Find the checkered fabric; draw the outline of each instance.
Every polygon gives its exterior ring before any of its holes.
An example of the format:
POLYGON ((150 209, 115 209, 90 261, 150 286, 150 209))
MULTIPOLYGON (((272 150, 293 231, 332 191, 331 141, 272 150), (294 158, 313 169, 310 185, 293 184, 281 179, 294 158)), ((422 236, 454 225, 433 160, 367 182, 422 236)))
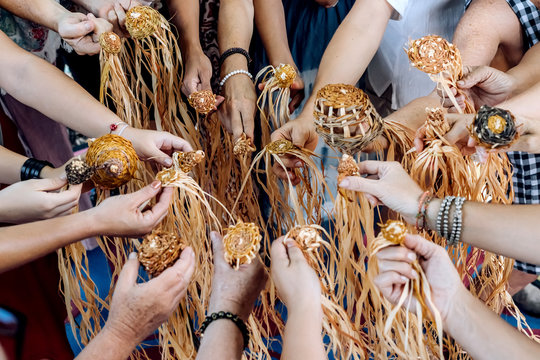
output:
MULTIPOLYGON (((515 195, 514 199, 514 203, 519 204, 540 204, 540 154, 533 154, 521 152, 508 152, 508 157, 514 168, 513 181, 515 195)), ((540 12, 536 6, 529 0, 506 0, 520 21, 524 36, 525 41, 524 46, 526 50, 538 42, 540 38, 540 12)), ((534 265, 516 261, 515 268, 532 274, 540 274, 540 265, 534 265)))

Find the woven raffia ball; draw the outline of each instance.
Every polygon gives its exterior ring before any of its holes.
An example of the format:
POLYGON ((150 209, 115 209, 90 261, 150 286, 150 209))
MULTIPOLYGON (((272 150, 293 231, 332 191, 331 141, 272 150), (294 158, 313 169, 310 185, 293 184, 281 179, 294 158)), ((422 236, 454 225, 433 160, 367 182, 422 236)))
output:
POLYGON ((72 185, 76 185, 81 184, 85 182, 91 178, 94 173, 94 169, 91 167, 84 161, 80 159, 74 159, 69 163, 67 164, 65 169, 68 182, 68 184, 72 185))
POLYGON ((90 145, 86 157, 86 163, 95 170, 92 179, 96 185, 106 189, 113 189, 125 184, 133 178, 137 169, 138 157, 130 141, 120 136, 112 134, 108 134, 94 140, 90 145))
POLYGON ((260 244, 262 237, 258 227, 253 223, 246 223, 239 221, 235 226, 229 226, 226 234, 223 239, 224 249, 224 258, 234 269, 238 269, 241 264, 250 264, 256 256, 260 248, 260 244))
POLYGON ((483 105, 479 110, 473 121, 470 131, 472 137, 481 145, 488 148, 506 147, 515 142, 519 136, 514 116, 510 112, 503 109, 483 105))
POLYGON ((299 247, 304 251, 312 251, 316 250, 320 247, 323 240, 318 229, 308 225, 303 226, 298 226, 292 229, 289 233, 289 237, 296 241, 299 247))
POLYGON ((275 69, 274 76, 276 79, 279 88, 289 88, 293 83, 297 75, 296 71, 292 65, 286 64, 281 64, 275 69))
POLYGON ((432 140, 437 139, 441 136, 443 136, 450 130, 450 126, 446 120, 444 114, 443 110, 439 108, 426 108, 427 119, 425 125, 425 132, 426 140, 432 140))
POLYGON ((201 90, 203 91, 194 92, 190 95, 188 99, 189 103, 198 113, 203 114, 207 114, 215 109, 216 103, 216 95, 210 90, 201 90))
POLYGON ((407 233, 407 229, 406 225, 402 222, 397 220, 388 220, 385 224, 381 226, 381 234, 386 240, 398 245, 403 244, 405 240, 405 236, 407 233))
POLYGON ((126 28, 131 36, 136 39, 140 39, 145 38, 153 34, 159 26, 161 21, 161 16, 158 11, 148 6, 135 6, 126 12, 126 28))
POLYGON ((337 168, 338 174, 338 184, 346 177, 351 176, 360 176, 360 173, 358 165, 353 157, 346 154, 344 154, 341 159, 337 168))
POLYGON ((122 45, 122 41, 120 37, 116 33, 112 32, 105 32, 100 35, 99 42, 102 48, 106 53, 111 54, 117 54, 121 51, 122 45))
POLYGON ((201 150, 186 152, 178 152, 178 165, 183 172, 188 173, 197 165, 203 161, 205 157, 205 153, 201 150))
POLYGON ((236 157, 242 157, 252 153, 256 150, 256 148, 253 143, 252 139, 248 137, 245 133, 241 133, 243 134, 235 141, 233 149, 233 152, 236 157))
POLYGON ((157 230, 146 236, 138 249, 138 259, 150 276, 154 277, 159 275, 166 269, 174 264, 180 256, 181 253, 186 247, 176 235, 161 230, 157 230))
POLYGON ((365 93, 361 90, 351 85, 343 84, 331 84, 324 87, 318 91, 315 103, 314 118, 317 133, 321 136, 328 145, 348 154, 353 154, 358 152, 368 145, 384 132, 384 122, 373 106, 365 93))
POLYGON ((459 51, 455 46, 439 36, 429 35, 416 40, 409 41, 409 47, 406 51, 412 65, 424 72, 430 74, 438 74, 442 72, 446 72, 452 75, 457 79, 461 78, 462 72, 462 63, 459 51))
POLYGON ((288 153, 290 151, 294 149, 298 149, 298 147, 288 140, 284 139, 280 139, 270 143, 270 144, 266 145, 266 148, 269 153, 276 155, 284 155, 288 153))

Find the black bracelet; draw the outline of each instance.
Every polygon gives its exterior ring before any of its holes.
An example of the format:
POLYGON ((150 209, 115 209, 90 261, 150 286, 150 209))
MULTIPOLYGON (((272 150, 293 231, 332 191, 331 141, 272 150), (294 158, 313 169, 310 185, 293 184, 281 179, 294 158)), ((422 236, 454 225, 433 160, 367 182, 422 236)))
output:
POLYGON ((206 316, 204 321, 198 331, 201 337, 202 337, 206 329, 213 321, 221 319, 226 319, 230 320, 238 327, 242 334, 244 342, 244 348, 248 347, 249 341, 249 332, 244 322, 236 315, 229 312, 219 311, 206 316))
POLYGON ((50 162, 36 159, 30 158, 24 162, 22 166, 20 175, 21 181, 32 179, 36 179, 40 178, 40 174, 42 170, 45 166, 54 167, 50 162))
POLYGON ((222 54, 221 55, 219 59, 219 69, 222 66, 224 61, 230 56, 234 54, 240 54, 247 58, 248 66, 252 61, 248 51, 242 48, 231 48, 227 50, 222 54))

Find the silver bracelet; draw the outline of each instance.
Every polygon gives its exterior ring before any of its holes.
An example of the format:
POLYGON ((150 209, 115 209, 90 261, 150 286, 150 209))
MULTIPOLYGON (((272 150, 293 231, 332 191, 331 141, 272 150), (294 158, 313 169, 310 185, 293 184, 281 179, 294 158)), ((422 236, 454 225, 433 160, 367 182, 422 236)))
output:
POLYGON ((462 223, 462 208, 464 203, 466 199, 463 197, 458 197, 455 202, 455 209, 453 218, 452 229, 449 241, 448 240, 448 245, 451 246, 456 244, 460 241, 461 237, 462 223))
POLYGON ((442 200, 437 217, 436 226, 436 231, 441 237, 442 235, 442 226, 441 228, 443 217, 444 211, 448 202, 449 198, 450 197, 446 197, 442 200))
POLYGON ((252 80, 253 78, 252 74, 249 71, 245 70, 234 70, 223 77, 219 84, 220 87, 223 87, 226 82, 230 77, 241 74, 245 74, 246 75, 252 80))
POLYGON ((455 196, 448 196, 448 202, 444 210, 443 217, 443 231, 441 235, 446 239, 450 238, 449 237, 449 213, 453 203, 455 199, 455 196))

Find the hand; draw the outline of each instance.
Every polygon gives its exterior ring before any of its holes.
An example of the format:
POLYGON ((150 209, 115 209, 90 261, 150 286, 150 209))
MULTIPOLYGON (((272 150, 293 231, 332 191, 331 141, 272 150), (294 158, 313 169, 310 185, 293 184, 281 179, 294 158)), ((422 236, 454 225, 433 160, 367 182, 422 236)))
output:
POLYGON ((194 92, 204 90, 210 90, 211 88, 212 66, 210 61, 206 55, 202 52, 202 48, 197 50, 189 51, 190 50, 184 51, 186 57, 185 66, 185 72, 182 87, 182 92, 187 96, 194 92))
POLYGON ((240 266, 238 270, 234 270, 225 260, 223 246, 223 238, 217 233, 212 231, 211 236, 213 247, 214 271, 212 282, 212 290, 209 304, 208 313, 223 311, 228 311, 239 316, 243 321, 247 321, 252 311, 255 302, 260 292, 266 284, 267 276, 261 261, 258 257, 250 264, 244 264, 240 266))
POLYGON ((92 0, 84 2, 85 8, 99 18, 105 19, 112 24, 114 31, 118 34, 122 34, 127 37, 129 34, 125 29, 126 11, 136 6, 141 5, 151 6, 154 1, 152 0, 92 0))
MULTIPOLYGON (((290 88, 290 93, 289 112, 292 113, 297 109, 303 100, 305 96, 305 89, 303 80, 298 73, 297 69, 297 75, 290 88)), ((267 83, 263 82, 258 85, 259 90, 262 91, 267 83)))
POLYGON ((368 161, 358 163, 361 175, 368 175, 368 178, 357 176, 346 177, 339 185, 342 188, 349 190, 362 192, 374 207, 382 203, 391 209, 401 214, 407 222, 411 224, 415 223, 419 200, 423 192, 417 184, 412 179, 398 162, 368 161))
MULTIPOLYGON (((272 133, 271 138, 272 142, 283 139, 291 141, 296 146, 313 151, 316 147, 318 142, 318 138, 313 121, 312 115, 305 116, 306 110, 296 119, 290 121, 283 126, 272 133)), ((303 163, 298 158, 290 156, 282 156, 282 162, 289 170, 285 171, 282 166, 276 163, 273 166, 274 173, 280 178, 284 180, 290 179, 293 185, 297 185, 300 181, 290 169, 303 167, 303 163)))
MULTIPOLYGON (((450 126, 450 129, 443 138, 452 145, 456 145, 463 155, 473 155, 476 151, 476 143, 470 136, 468 128, 474 120, 475 114, 446 114, 445 116, 446 120, 450 126)), ((425 125, 417 130, 414 141, 415 150, 419 153, 424 149, 425 133, 425 125)))
POLYGON ((121 135, 132 142, 134 148, 141 159, 146 161, 153 160, 157 163, 167 167, 172 166, 172 159, 170 155, 175 151, 184 151, 182 152, 192 151, 193 149, 189 143, 183 139, 163 131, 145 130, 128 127, 121 135))
POLYGON ((67 183, 66 178, 54 178, 52 179, 33 179, 19 182, 9 186, 0 191, 0 222, 16 224, 29 222, 61 216, 69 215, 78 203, 82 185, 70 186, 68 190, 59 192, 67 183))
MULTIPOLYGON (((483 105, 494 106, 507 99, 511 96, 516 87, 516 81, 511 75, 487 66, 479 66, 475 67, 467 66, 464 69, 464 75, 461 80, 457 82, 458 87, 473 101, 475 109, 479 109, 483 105)), ((442 105, 450 110, 447 111, 457 113, 458 111, 445 93, 439 88, 438 93, 442 100, 442 105)), ((465 96, 461 95, 455 98, 463 111, 465 108, 465 96)), ((451 86, 452 94, 456 96, 457 90, 451 86)))
POLYGON ((103 330, 118 340, 120 344, 130 344, 134 347, 149 335, 164 322, 178 307, 179 302, 186 296, 187 289, 195 268, 194 251, 188 247, 183 250, 179 259, 173 266, 167 269, 157 277, 141 284, 137 283, 139 264, 135 253, 130 254, 129 259, 124 266, 119 276, 111 302, 109 315, 103 330))
POLYGON ((257 99, 253 82, 250 78, 243 74, 239 74, 229 78, 225 84, 223 90, 224 101, 218 109, 219 117, 227 131, 233 134, 234 140, 237 140, 244 133, 253 140, 254 132, 254 121, 257 99))
POLYGON ((94 41, 93 34, 99 26, 100 31, 111 31, 113 26, 106 21, 101 19, 96 19, 91 13, 87 16, 83 14, 67 12, 58 22, 58 32, 63 39, 74 49, 77 54, 82 55, 90 55, 99 54, 101 47, 98 41, 94 41))
POLYGON ((142 236, 151 232, 162 220, 167 215, 167 211, 172 198, 173 188, 161 188, 161 183, 156 180, 151 184, 134 193, 116 196, 108 198, 96 207, 85 211, 93 221, 92 225, 97 229, 100 235, 121 236, 142 236), (160 194, 157 203, 150 209, 142 211, 150 200, 160 194))
POLYGON ((299 309, 307 308, 320 311, 321 307, 321 294, 320 281, 316 273, 308 263, 300 249, 294 240, 288 239, 286 244, 283 243, 284 236, 272 242, 271 255, 271 275, 280 297, 287 307, 289 312, 299 309))
MULTIPOLYGON (((417 259, 425 274, 431 288, 432 302, 440 313, 444 324, 454 303, 460 306, 459 299, 466 290, 461 281, 454 266, 443 248, 417 235, 407 234, 404 243, 405 247, 399 246, 393 246, 385 248, 377 253, 379 269, 379 274, 373 281, 381 292, 391 303, 396 304, 403 292, 404 284, 419 275, 412 269, 411 263, 417 259)), ((414 303, 416 299, 412 299, 410 310, 415 309, 414 303)))

